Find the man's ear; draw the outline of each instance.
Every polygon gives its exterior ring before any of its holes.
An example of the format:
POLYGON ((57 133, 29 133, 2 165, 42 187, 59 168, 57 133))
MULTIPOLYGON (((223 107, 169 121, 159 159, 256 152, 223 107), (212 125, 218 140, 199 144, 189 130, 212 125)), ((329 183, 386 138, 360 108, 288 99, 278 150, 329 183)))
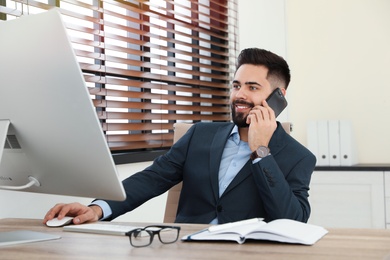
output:
POLYGON ((286 89, 284 88, 280 88, 280 89, 282 92, 285 97, 286 95, 286 89))

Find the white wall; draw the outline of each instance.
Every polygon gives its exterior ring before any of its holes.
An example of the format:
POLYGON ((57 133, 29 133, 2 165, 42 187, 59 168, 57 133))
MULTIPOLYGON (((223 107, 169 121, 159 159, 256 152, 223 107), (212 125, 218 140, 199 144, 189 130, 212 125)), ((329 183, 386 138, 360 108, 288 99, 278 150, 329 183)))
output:
MULTIPOLYGON (((287 59, 286 32, 286 25, 285 4, 285 0, 238 0, 238 13, 239 35, 239 47, 240 49, 256 47, 265 49, 273 52, 287 59)), ((289 113, 290 109, 289 106, 278 117, 278 121, 289 121, 289 113)), ((287 98, 289 102, 289 93, 287 93, 287 98)))
POLYGON ((276 53, 284 57, 286 56, 286 31, 285 27, 286 23, 285 12, 285 5, 284 0, 250 0, 252 1, 244 0, 238 0, 238 12, 239 34, 239 45, 240 49, 254 47, 258 47, 266 49, 276 53))
POLYGON ((295 0, 286 2, 287 18, 287 32, 288 60, 291 65, 293 77, 290 96, 290 110, 291 120, 295 126, 294 136, 302 142, 306 143, 306 125, 308 120, 325 119, 345 119, 351 121, 353 125, 358 152, 359 163, 390 163, 390 139, 387 135, 390 131, 390 67, 390 0, 295 0))
POLYGON ((306 144, 306 129, 308 121, 322 119, 343 119, 351 121, 354 129, 359 163, 367 163, 371 164, 390 163, 390 139, 387 135, 390 131, 390 77, 388 76, 390 67, 390 1, 386 0, 278 0, 274 1, 258 0, 251 1, 239 0, 240 22, 240 47, 259 47, 271 50, 285 57, 290 64, 292 75, 292 79, 288 94, 289 108, 287 120, 293 122, 294 128, 292 135, 302 143, 306 144), (282 50, 284 43, 286 50, 282 50))

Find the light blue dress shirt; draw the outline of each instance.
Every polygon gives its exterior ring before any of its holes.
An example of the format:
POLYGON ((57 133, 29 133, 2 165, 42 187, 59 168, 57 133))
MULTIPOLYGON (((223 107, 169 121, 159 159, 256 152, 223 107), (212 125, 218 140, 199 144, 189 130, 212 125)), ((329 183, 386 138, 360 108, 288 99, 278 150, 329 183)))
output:
MULTIPOLYGON (((241 141, 237 126, 234 126, 224 148, 221 160, 219 172, 219 195, 220 197, 237 174, 246 163, 250 157, 251 151, 247 142, 241 141)), ((92 203, 92 205, 97 205, 101 207, 103 212, 103 216, 101 220, 103 220, 111 216, 112 210, 106 202, 102 200, 97 200, 92 203)), ((218 219, 216 218, 209 223, 211 224, 218 224, 218 219)), ((252 162, 256 163, 261 160, 258 158, 252 162)))
MULTIPOLYGON (((241 169, 246 163, 250 157, 251 151, 247 142, 241 141, 237 126, 234 127, 225 145, 221 160, 219 171, 219 196, 221 196, 234 178, 241 169)), ((209 223, 212 224, 218 224, 218 219, 216 218, 209 223)))

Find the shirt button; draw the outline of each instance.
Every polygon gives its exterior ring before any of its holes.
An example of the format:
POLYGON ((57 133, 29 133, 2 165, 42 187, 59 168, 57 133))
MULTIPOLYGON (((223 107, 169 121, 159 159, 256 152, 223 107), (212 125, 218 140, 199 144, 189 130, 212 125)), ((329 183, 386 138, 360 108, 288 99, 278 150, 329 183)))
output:
POLYGON ((222 212, 222 207, 223 206, 219 205, 217 207, 217 212, 222 212))

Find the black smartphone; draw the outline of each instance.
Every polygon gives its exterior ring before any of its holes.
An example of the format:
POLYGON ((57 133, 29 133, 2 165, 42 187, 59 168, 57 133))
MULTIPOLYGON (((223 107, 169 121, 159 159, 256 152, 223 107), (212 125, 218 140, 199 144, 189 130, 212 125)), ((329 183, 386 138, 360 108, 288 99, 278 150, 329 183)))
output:
POLYGON ((275 113, 275 117, 276 117, 286 108, 288 103, 283 94, 280 88, 276 88, 269 96, 266 100, 269 106, 273 109, 275 113))

